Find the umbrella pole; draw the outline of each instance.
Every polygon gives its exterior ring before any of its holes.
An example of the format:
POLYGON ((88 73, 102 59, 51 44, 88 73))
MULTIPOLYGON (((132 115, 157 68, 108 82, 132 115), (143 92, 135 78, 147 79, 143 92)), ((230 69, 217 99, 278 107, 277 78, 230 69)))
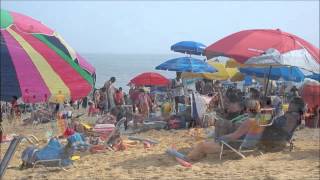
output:
POLYGON ((264 97, 268 96, 267 95, 267 92, 270 78, 272 66, 270 66, 269 69, 268 77, 266 85, 264 97))
POLYGON ((2 121, 2 109, 1 109, 2 107, 0 104, 0 111, 1 111, 0 116, 0 160, 1 158, 1 147, 3 134, 2 121))

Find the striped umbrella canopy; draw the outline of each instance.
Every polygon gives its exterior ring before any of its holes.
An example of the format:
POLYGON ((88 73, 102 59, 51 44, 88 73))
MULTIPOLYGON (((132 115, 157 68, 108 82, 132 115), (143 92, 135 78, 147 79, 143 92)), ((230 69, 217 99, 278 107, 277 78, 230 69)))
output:
MULTIPOLYGON (((92 74, 94 70, 91 65, 85 63, 88 69, 84 70, 78 63, 78 55, 63 39, 60 35, 40 22, 29 17, 15 12, 10 12, 5 10, 1 10, 1 32, 0 36, 1 50, 1 90, 0 97, 2 101, 7 101, 11 100, 13 96, 21 97, 25 102, 27 98, 29 102, 41 102, 49 100, 49 98, 61 93, 66 96, 74 100, 79 99, 88 95, 92 89, 93 85, 93 79, 92 74)), ((81 58, 80 62, 84 62, 84 58, 81 58)))

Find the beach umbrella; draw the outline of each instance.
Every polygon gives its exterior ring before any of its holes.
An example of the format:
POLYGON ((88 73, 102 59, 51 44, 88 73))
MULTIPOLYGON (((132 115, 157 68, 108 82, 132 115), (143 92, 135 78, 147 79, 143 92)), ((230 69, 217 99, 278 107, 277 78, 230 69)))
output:
POLYGON ((244 76, 239 72, 238 68, 227 68, 225 64, 223 63, 212 61, 207 61, 207 63, 213 67, 218 71, 214 73, 187 73, 189 72, 182 73, 182 77, 185 78, 201 78, 211 80, 226 80, 230 79, 232 81, 239 81, 243 80, 244 76))
POLYGON ((175 52, 179 52, 188 54, 199 55, 203 55, 204 51, 204 49, 207 47, 203 44, 198 42, 192 41, 181 41, 171 46, 171 50, 175 52))
MULTIPOLYGON (((234 59, 238 62, 242 64, 256 64, 274 65, 285 65, 294 66, 308 70, 315 73, 319 73, 319 65, 320 61, 319 52, 319 48, 317 48, 303 39, 297 36, 282 31, 278 29, 277 30, 263 29, 258 29, 256 30, 246 30, 235 33, 228 36, 220 40, 209 46, 205 50, 205 54, 208 59, 218 56, 224 56, 229 57, 234 59), (258 57, 266 53, 268 49, 273 49, 277 50, 280 54, 277 59, 277 55, 273 56, 274 57, 258 61, 257 57, 258 57)), ((269 55, 275 55, 271 53, 277 52, 269 52, 269 55)))
POLYGON ((272 80, 277 80, 282 79, 288 81, 301 82, 307 77, 313 76, 315 74, 297 67, 273 67, 270 69, 271 68, 261 67, 247 67, 245 68, 239 68, 240 72, 247 75, 263 78, 267 76, 272 80))
POLYGON ((140 74, 132 79, 131 78, 130 83, 135 85, 142 86, 166 86, 168 85, 170 81, 165 77, 158 73, 152 72, 146 72, 141 74, 140 74))
POLYGON ((76 53, 75 63, 76 61, 77 65, 78 63, 80 67, 85 70, 92 75, 94 75, 96 71, 95 67, 88 62, 87 62, 85 58, 83 58, 80 54, 76 53))
POLYGON ((314 73, 311 75, 306 76, 306 78, 312 79, 317 81, 320 82, 320 74, 316 74, 314 73))
POLYGON ((179 57, 181 58, 177 58, 169 60, 157 66, 155 69, 160 70, 164 70, 180 72, 188 72, 199 73, 210 72, 212 73, 217 71, 217 70, 202 60, 190 57, 179 57))
POLYGON ((24 15, 14 12, 10 12, 5 10, 1 10, 1 34, 0 38, 1 46, 1 90, 0 97, 2 101, 10 101, 14 95, 23 99, 29 98, 29 102, 41 102, 46 101, 51 97, 60 93, 75 100, 87 96, 93 88, 93 77, 89 72, 94 73, 94 68, 83 68, 79 64, 89 64, 74 51, 63 39, 59 34, 36 20, 24 15))
POLYGON ((245 76, 244 81, 244 86, 249 86, 253 84, 253 80, 251 76, 245 76))

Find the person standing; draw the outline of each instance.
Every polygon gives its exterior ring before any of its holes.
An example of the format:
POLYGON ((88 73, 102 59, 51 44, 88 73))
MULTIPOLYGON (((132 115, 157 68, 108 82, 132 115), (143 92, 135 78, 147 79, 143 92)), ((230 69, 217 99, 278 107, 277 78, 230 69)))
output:
POLYGON ((17 99, 18 100, 17 96, 12 96, 11 106, 10 115, 11 115, 10 117, 12 118, 11 123, 13 123, 15 125, 16 120, 19 119, 20 119, 20 114, 21 114, 18 103, 17 99))
POLYGON ((27 108, 30 107, 31 111, 33 111, 33 108, 31 102, 31 96, 28 89, 25 89, 24 96, 22 98, 25 105, 24 107, 24 111, 22 112, 26 113, 27 112, 27 108))
POLYGON ((88 102, 88 97, 84 97, 81 102, 82 108, 85 109, 87 108, 88 102))
POLYGON ((134 113, 136 112, 136 108, 138 107, 139 102, 138 98, 139 100, 139 94, 140 94, 139 90, 137 86, 136 86, 132 88, 131 88, 129 92, 129 94, 132 104, 133 111, 134 113))
POLYGON ((116 105, 119 106, 123 105, 124 103, 124 96, 121 86, 117 91, 116 89, 115 97, 114 97, 116 105))
POLYGON ((97 106, 99 105, 100 97, 100 90, 96 89, 98 90, 95 90, 94 95, 94 103, 96 107, 94 108, 99 108, 97 106))
POLYGON ((57 95, 54 97, 54 101, 56 104, 55 114, 61 112, 63 109, 63 105, 65 101, 65 96, 63 95, 61 90, 59 90, 57 95))
POLYGON ((184 99, 184 88, 183 83, 181 77, 181 72, 176 72, 176 78, 172 80, 174 81, 172 83, 173 94, 175 102, 175 110, 177 114, 178 111, 178 104, 180 103, 184 104, 185 100, 184 99))
POLYGON ((114 84, 116 80, 116 78, 115 77, 111 77, 110 80, 105 83, 104 87, 106 88, 106 92, 107 96, 106 95, 108 102, 108 107, 109 111, 116 106, 115 103, 114 99, 115 89, 114 84))
POLYGON ((143 118, 148 118, 150 113, 150 107, 152 103, 150 98, 148 94, 146 93, 144 89, 140 89, 139 100, 139 105, 138 103, 139 108, 139 112, 143 115, 143 118))

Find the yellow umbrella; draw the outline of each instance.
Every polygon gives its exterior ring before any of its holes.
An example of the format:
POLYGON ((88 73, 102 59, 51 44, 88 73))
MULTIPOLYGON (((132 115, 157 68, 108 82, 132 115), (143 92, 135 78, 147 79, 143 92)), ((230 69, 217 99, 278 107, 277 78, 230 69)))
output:
POLYGON ((233 59, 229 59, 226 63, 226 67, 229 68, 240 68, 245 67, 245 65, 238 62, 233 59))
POLYGON ((244 76, 239 72, 237 68, 226 68, 226 65, 218 62, 208 61, 208 65, 209 64, 219 71, 215 73, 204 73, 200 74, 194 73, 182 73, 182 77, 185 78, 202 78, 212 80, 226 80, 230 79, 232 81, 240 81, 244 79, 244 76))

